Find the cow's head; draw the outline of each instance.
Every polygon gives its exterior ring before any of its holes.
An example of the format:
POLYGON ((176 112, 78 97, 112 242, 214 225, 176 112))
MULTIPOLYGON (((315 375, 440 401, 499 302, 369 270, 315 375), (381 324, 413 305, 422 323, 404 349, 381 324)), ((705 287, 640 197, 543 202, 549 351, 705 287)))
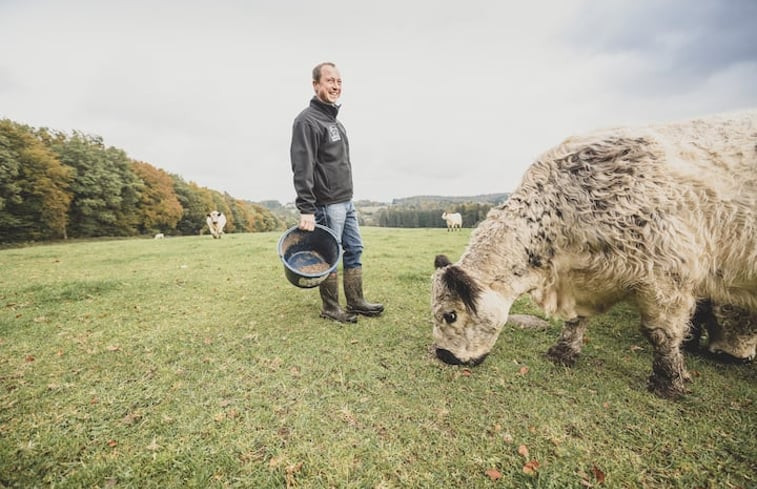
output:
POLYGON ((708 349, 712 354, 724 354, 739 361, 753 361, 757 352, 757 314, 741 308, 729 305, 722 305, 716 304, 713 308, 714 315, 717 320, 708 331, 710 335, 708 349))
POLYGON ((207 216, 210 220, 214 224, 219 222, 220 218, 222 215, 222 213, 218 211, 212 211, 212 212, 207 215, 207 216))
POLYGON ((440 255, 435 258, 436 271, 433 275, 431 305, 434 325, 433 336, 437 357, 448 364, 457 364, 476 365, 482 362, 492 349, 507 318, 512 301, 478 282, 460 266, 451 264, 446 256, 440 255))

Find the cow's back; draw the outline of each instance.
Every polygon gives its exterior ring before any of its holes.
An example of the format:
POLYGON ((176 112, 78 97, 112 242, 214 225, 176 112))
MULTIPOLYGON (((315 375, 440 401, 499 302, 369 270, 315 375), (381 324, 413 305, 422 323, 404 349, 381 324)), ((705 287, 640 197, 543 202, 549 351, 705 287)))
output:
POLYGON ((654 280, 662 274, 674 275, 679 282, 692 284, 696 294, 757 308, 757 227, 757 112, 753 111, 665 125, 613 129, 570 138, 543 155, 526 173, 522 183, 504 206, 521 219, 541 254, 581 256, 587 271, 619 285, 654 280))

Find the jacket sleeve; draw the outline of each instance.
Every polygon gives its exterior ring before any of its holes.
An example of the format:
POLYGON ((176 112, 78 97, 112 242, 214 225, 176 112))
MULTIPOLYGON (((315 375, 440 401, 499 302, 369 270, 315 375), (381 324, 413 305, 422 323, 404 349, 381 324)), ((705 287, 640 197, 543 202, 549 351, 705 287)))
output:
POLYGON ((294 187, 297 195, 296 206, 301 214, 315 214, 316 208, 316 199, 314 193, 314 169, 318 145, 318 140, 316 132, 305 120, 295 120, 293 127, 290 154, 293 175, 294 187))

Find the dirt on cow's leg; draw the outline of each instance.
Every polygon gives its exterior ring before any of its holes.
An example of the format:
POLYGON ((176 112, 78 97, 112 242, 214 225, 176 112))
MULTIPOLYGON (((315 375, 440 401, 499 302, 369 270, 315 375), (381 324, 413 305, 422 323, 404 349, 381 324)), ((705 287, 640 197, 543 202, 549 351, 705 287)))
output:
POLYGON ((653 345, 655 349, 652 372, 648 380, 647 388, 659 397, 671 399, 679 397, 689 392, 684 383, 689 381, 690 377, 685 368, 682 354, 680 350, 681 338, 679 334, 671 334, 671 331, 660 328, 643 328, 645 335, 653 345))
POLYGON ((556 364, 567 366, 573 366, 580 353, 587 322, 586 318, 578 317, 565 322, 558 342, 547 350, 547 356, 556 364))

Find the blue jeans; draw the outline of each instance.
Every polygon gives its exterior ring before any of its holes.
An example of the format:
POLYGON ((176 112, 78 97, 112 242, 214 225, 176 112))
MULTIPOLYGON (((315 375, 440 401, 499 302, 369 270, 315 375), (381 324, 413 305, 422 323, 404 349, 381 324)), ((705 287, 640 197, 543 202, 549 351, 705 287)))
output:
POLYGON ((343 257, 343 268, 346 269, 361 267, 361 257, 363 249, 363 244, 358 224, 357 212, 351 200, 347 202, 316 207, 316 222, 329 228, 334 232, 344 252, 343 257))

